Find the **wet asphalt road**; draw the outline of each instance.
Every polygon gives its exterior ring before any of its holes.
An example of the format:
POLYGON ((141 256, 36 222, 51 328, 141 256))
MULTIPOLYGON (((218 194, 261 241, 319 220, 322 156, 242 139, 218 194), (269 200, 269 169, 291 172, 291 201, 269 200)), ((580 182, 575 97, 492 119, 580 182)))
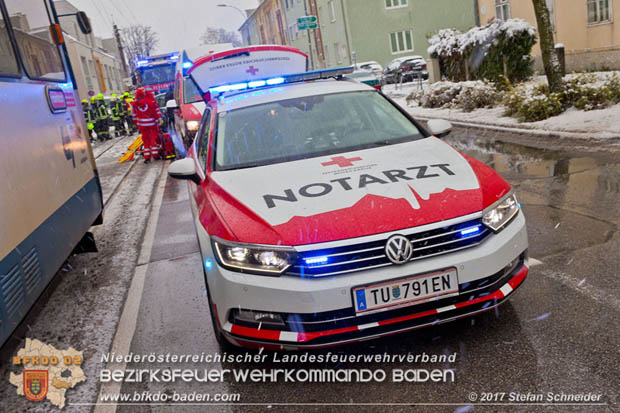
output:
MULTIPOLYGON (((583 152, 533 148, 507 142, 497 142, 477 131, 457 129, 446 139, 459 149, 492 166, 506 178, 516 190, 527 218, 531 257, 537 259, 525 283, 510 301, 494 312, 409 333, 312 353, 363 354, 457 354, 455 363, 275 363, 204 363, 200 364, 128 363, 127 368, 243 369, 247 368, 352 369, 385 370, 386 382, 352 383, 239 383, 231 379, 216 383, 124 383, 120 391, 132 395, 136 392, 239 394, 239 405, 117 405, 117 412, 185 411, 338 411, 345 410, 384 411, 389 407, 376 405, 386 403, 393 411, 609 411, 619 409, 618 383, 620 294, 616 283, 620 269, 619 203, 620 199, 620 152, 583 152), (507 406, 505 400, 495 405, 479 405, 484 393, 535 393, 594 393, 607 406, 507 406), (454 369, 454 383, 392 383, 391 375, 394 369, 454 369), (375 405, 354 406, 348 404, 366 403, 375 405)), ((22 411, 35 406, 15 394, 8 380, 8 360, 25 337, 35 337, 64 349, 70 345, 85 351, 87 382, 67 392, 67 411, 88 411, 90 407, 76 403, 95 403, 102 354, 110 345, 140 247, 151 195, 143 188, 156 188, 162 163, 120 167, 114 164, 116 153, 110 153, 109 160, 100 165, 105 194, 119 188, 107 205, 106 224, 97 231, 102 252, 71 259, 73 269, 59 274, 48 292, 1 351, 2 381, 0 411, 22 411)), ((220 352, 212 331, 198 248, 192 223, 186 183, 167 179, 144 283, 138 303, 136 330, 131 332, 129 351, 136 354, 214 354, 220 352)), ((37 411, 48 411, 49 403, 37 405, 37 411)))
MULTIPOLYGON (((417 405, 418 411, 605 411, 617 407, 619 388, 618 380, 620 295, 616 284, 620 266, 619 204, 620 168, 618 153, 588 154, 536 149, 510 143, 494 142, 465 130, 457 130, 447 139, 455 146, 490 165, 503 175, 515 188, 526 214, 530 239, 530 256, 536 259, 525 284, 512 299, 497 310, 480 316, 409 333, 313 353, 364 354, 457 354, 455 362, 437 365, 430 363, 345 363, 313 364, 253 363, 153 364, 129 364, 127 368, 208 368, 212 369, 281 368, 384 369, 389 379, 380 383, 239 383, 232 379, 219 383, 124 383, 121 393, 162 392, 238 393, 244 405, 210 406, 222 410, 333 410, 350 409, 382 411, 386 406, 327 406, 340 403, 393 403, 391 410, 412 410, 407 404, 444 404, 436 406, 417 405), (504 405, 510 392, 539 394, 556 393, 595 393, 609 406, 576 406, 504 405), (393 383, 390 378, 393 369, 454 368, 456 379, 453 383, 393 383), (482 393, 506 393, 505 400, 497 405, 482 406, 472 403, 473 397, 483 398, 482 393)), ((135 331, 131 347, 132 353, 216 354, 219 350, 212 332, 198 249, 193 232, 186 183, 168 180, 135 331)), ((118 406, 118 411, 171 411, 169 406, 127 406, 118 406)), ((191 411, 205 407, 175 406, 173 411, 191 411)))

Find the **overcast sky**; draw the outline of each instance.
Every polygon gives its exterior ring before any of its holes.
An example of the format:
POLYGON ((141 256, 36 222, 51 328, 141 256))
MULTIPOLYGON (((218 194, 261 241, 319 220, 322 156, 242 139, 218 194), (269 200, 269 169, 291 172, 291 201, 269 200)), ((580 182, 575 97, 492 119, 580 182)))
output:
POLYGON ((199 37, 204 31, 206 27, 223 28, 230 30, 236 30, 240 27, 244 20, 240 12, 231 8, 217 7, 217 4, 228 4, 242 9, 249 9, 257 7, 258 0, 68 0, 79 9, 84 11, 89 15, 95 34, 99 37, 107 38, 113 36, 112 25, 113 20, 121 28, 137 23, 152 26, 154 30, 159 36, 159 41, 154 54, 176 51, 199 46, 199 37))

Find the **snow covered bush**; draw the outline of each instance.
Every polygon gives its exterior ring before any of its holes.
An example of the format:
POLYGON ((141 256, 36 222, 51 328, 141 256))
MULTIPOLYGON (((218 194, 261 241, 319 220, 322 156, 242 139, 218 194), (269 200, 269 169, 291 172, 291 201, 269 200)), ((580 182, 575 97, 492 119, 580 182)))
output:
POLYGON ((533 122, 542 120, 552 116, 558 115, 564 111, 564 106, 562 102, 562 95, 554 93, 549 95, 547 84, 534 85, 530 85, 518 87, 511 90, 504 96, 503 103, 506 109, 503 115, 516 117, 525 122, 533 122))
POLYGON ((441 82, 433 83, 427 91, 422 92, 416 91, 407 97, 407 102, 416 101, 421 107, 432 108, 458 108, 467 112, 484 107, 490 107, 497 103, 500 99, 500 94, 491 84, 481 81, 470 81, 466 82, 441 82))
POLYGON ((439 59, 442 72, 447 78, 455 81, 465 80, 468 74, 470 78, 498 81, 505 71, 509 82, 521 81, 530 77, 532 73, 532 61, 530 55, 531 49, 536 42, 536 34, 534 28, 528 23, 521 19, 510 19, 505 22, 496 20, 483 27, 475 27, 466 32, 462 33, 455 29, 443 29, 429 38, 429 46, 428 51, 431 56, 439 59))

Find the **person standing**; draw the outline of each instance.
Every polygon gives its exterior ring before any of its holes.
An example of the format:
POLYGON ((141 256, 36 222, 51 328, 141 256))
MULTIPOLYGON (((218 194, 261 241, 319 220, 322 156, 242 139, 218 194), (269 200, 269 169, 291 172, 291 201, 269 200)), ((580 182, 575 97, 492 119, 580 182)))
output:
POLYGON ((82 100, 82 104, 84 115, 87 124, 88 132, 92 142, 95 140, 93 135, 94 127, 97 119, 95 110, 89 103, 87 99, 82 100))
POLYGON ((102 141, 111 139, 109 132, 109 119, 110 117, 107 105, 106 105, 103 94, 99 93, 97 96, 97 109, 98 121, 95 129, 99 139, 102 141))
POLYGON ((136 99, 132 104, 132 115, 134 122, 137 126, 142 136, 143 146, 144 162, 149 163, 151 158, 159 159, 159 149, 157 145, 157 141, 159 126, 163 122, 160 110, 154 98, 140 87, 136 92, 136 99))
POLYGON ((132 105, 133 99, 130 93, 129 92, 125 92, 125 96, 123 100, 125 104, 126 116, 125 118, 129 132, 130 136, 136 132, 136 126, 133 121, 132 109, 132 105))
POLYGON ((122 104, 117 98, 117 94, 112 94, 110 99, 110 103, 111 115, 112 123, 115 129, 115 137, 126 136, 125 128, 122 119, 122 104))

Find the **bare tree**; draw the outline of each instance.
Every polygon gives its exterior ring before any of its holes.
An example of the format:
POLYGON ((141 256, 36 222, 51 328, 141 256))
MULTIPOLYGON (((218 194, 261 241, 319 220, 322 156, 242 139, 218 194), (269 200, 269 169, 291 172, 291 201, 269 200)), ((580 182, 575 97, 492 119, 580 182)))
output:
POLYGON ((552 92, 559 92, 563 87, 562 73, 559 60, 555 49, 555 45, 549 10, 545 0, 532 0, 536 16, 539 37, 543 63, 550 90, 552 92))
POLYGON ((234 31, 228 31, 222 28, 217 28, 207 27, 204 33, 200 36, 199 41, 200 39, 202 45, 214 44, 221 43, 232 43, 234 47, 238 47, 242 45, 239 34, 234 31))
POLYGON ((133 68, 135 68, 135 64, 138 59, 149 56, 159 41, 158 36, 150 26, 138 25, 133 25, 126 28, 123 28, 121 32, 122 39, 128 59, 133 68))

